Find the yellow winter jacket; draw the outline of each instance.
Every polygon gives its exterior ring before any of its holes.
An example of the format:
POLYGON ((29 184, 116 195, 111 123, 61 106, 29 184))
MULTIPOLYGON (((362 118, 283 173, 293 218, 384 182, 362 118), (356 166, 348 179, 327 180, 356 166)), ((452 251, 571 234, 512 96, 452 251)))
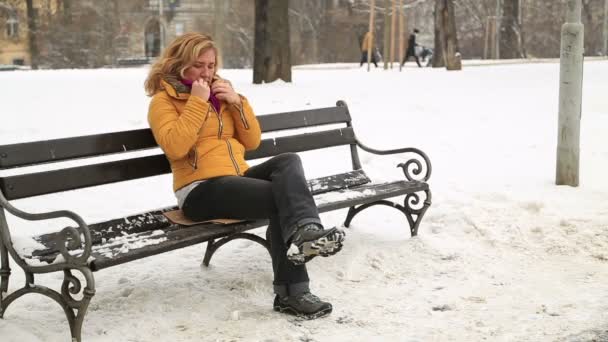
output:
POLYGON ((234 105, 222 101, 219 114, 210 103, 196 96, 190 96, 190 90, 179 82, 162 80, 162 85, 164 89, 153 96, 149 106, 148 121, 156 141, 164 152, 170 163, 173 175, 173 187, 175 191, 195 181, 229 175, 242 175, 249 167, 244 158, 245 150, 255 150, 260 145, 261 133, 259 123, 250 105, 245 97, 241 96, 242 106, 234 105))
POLYGON ((361 45, 361 50, 363 51, 367 51, 372 48, 371 47, 373 38, 373 36, 371 32, 367 32, 364 36, 364 38, 361 45))

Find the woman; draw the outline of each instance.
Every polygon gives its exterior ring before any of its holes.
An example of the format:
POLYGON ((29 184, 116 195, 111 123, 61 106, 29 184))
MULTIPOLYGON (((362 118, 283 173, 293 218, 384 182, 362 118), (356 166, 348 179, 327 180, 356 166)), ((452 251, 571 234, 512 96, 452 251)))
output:
POLYGON ((148 118, 154 137, 170 162, 173 175, 173 185, 179 206, 190 220, 199 221, 218 218, 253 219, 270 219, 266 235, 270 243, 274 274, 275 310, 310 319, 328 315, 333 307, 310 293, 308 273, 304 264, 317 255, 328 256, 337 253, 342 247, 344 232, 335 228, 326 229, 322 226, 315 203, 307 185, 300 159, 296 154, 290 153, 279 155, 250 168, 244 158, 245 151, 257 148, 261 139, 260 126, 247 99, 236 93, 229 82, 218 76, 219 52, 211 37, 196 33, 189 33, 176 38, 165 50, 162 56, 152 67, 145 83, 147 94, 152 97, 148 118))

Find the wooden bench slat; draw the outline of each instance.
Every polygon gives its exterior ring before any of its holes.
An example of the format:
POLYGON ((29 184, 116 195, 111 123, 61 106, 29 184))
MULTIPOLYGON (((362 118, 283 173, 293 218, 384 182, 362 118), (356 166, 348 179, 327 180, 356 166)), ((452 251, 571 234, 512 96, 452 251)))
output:
MULTIPOLYGON (((91 157, 119 153, 130 152, 158 147, 150 129, 141 129, 50 140, 4 145, 0 145, 0 170, 5 169, 91 157)), ((281 130, 351 122, 347 107, 330 107, 317 109, 265 115, 258 116, 263 132, 269 132, 281 130)))
MULTIPOLYGON (((0 178, 0 188, 7 199, 11 200, 100 185, 166 174, 171 172, 169 164, 165 156, 160 154, 151 156, 133 158, 115 161, 67 168, 56 170, 11 176, 0 178)), ((246 159, 253 159, 277 155, 286 152, 298 152, 312 150, 321 148, 355 143, 355 136, 352 128, 346 127, 344 128, 296 135, 263 140, 259 148, 246 154, 246 159)))
POLYGON ((63 161, 72 159, 89 157, 148 149, 157 147, 156 143, 150 129, 135 130, 85 136, 15 144, 0 146, 0 169, 5 169, 17 167, 63 161))
POLYGON ((246 152, 246 159, 254 159, 272 156, 287 152, 300 152, 318 149, 328 147, 338 146, 356 143, 353 129, 350 126, 345 128, 315 132, 275 138, 263 140, 257 150, 246 152))
POLYGON ((257 220, 231 225, 207 224, 187 227, 181 226, 180 229, 168 231, 166 234, 158 235, 149 237, 149 241, 155 239, 165 239, 161 242, 156 244, 151 244, 138 248, 130 249, 125 253, 114 253, 114 252, 123 250, 123 245, 116 246, 112 252, 100 254, 96 253, 92 253, 95 260, 90 263, 91 270, 94 271, 128 262, 134 260, 201 243, 207 241, 227 236, 234 233, 241 232, 257 228, 267 224, 267 220, 257 220))
MULTIPOLYGON (((171 223, 163 214, 164 211, 177 209, 172 207, 148 212, 91 224, 89 226, 93 245, 97 245, 102 244, 116 238, 149 231, 162 229, 166 231, 180 228, 180 226, 171 223)), ((362 185, 371 182, 362 170, 355 170, 346 173, 312 179, 308 181, 309 187, 313 195, 319 194, 339 189, 347 188, 362 185)), ((58 250, 55 245, 55 238, 57 233, 50 233, 35 237, 36 241, 47 247, 47 249, 34 251, 33 256, 40 256, 52 254, 56 254, 58 250)))
MULTIPOLYGON (((157 254, 229 235, 238 232, 246 231, 267 225, 267 220, 257 220, 227 225, 211 224, 207 223, 188 227, 173 225, 169 223, 163 228, 158 227, 154 230, 163 230, 161 234, 154 235, 151 230, 132 234, 132 239, 140 242, 144 239, 151 241, 158 239, 166 239, 154 244, 150 244, 137 248, 126 248, 130 244, 107 240, 103 244, 95 246, 92 254, 95 259, 91 266, 93 270, 98 270, 148 256, 157 254)), ((379 184, 367 184, 331 192, 327 201, 323 199, 323 194, 316 195, 315 199, 320 213, 390 198, 415 192, 427 190, 428 184, 416 181, 396 181, 379 184), (340 197, 336 201, 335 197, 340 197)), ((42 261, 52 262, 58 254, 56 250, 35 251, 33 257, 42 261)), ((54 234, 47 234, 45 239, 37 239, 40 243, 52 244, 52 238, 54 234)))
POLYGON ((317 206, 321 213, 349 207, 373 202, 411 193, 428 190, 428 184, 420 181, 398 181, 379 184, 368 184, 349 189, 339 190, 331 193, 332 199, 326 202, 318 201, 317 206), (339 199, 334 198, 332 197, 339 197, 339 199))
POLYGON ((257 116, 263 132, 270 132, 282 130, 340 123, 347 123, 351 121, 351 118, 347 107, 330 107, 315 109, 257 116))
POLYGON ((11 200, 82 188, 154 176, 169 173, 171 169, 165 155, 148 156, 103 163, 68 168, 56 170, 11 176, 0 179, 0 188, 7 199, 11 200))

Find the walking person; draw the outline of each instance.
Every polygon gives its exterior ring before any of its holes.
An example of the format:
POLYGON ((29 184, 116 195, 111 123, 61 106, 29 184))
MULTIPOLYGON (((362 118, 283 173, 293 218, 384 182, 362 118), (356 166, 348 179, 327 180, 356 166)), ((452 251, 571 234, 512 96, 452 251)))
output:
POLYGON ((361 46, 361 54, 360 67, 365 63, 368 61, 368 51, 372 50, 371 57, 371 62, 375 65, 376 69, 378 67, 376 54, 373 48, 373 35, 372 33, 368 31, 364 36, 361 46))
POLYGON ((309 190, 299 156, 293 153, 285 153, 250 167, 245 160, 245 151, 257 148, 261 140, 260 125, 247 98, 235 92, 231 83, 218 75, 220 50, 210 36, 197 33, 187 33, 175 39, 164 51, 160 59, 152 66, 145 84, 146 93, 152 97, 149 108, 148 120, 154 136, 170 163, 173 176, 173 188, 179 205, 186 217, 194 221, 222 218, 245 219, 270 219, 266 234, 270 243, 274 277, 274 310, 292 314, 309 319, 325 316, 332 311, 332 305, 310 293, 308 274, 305 263, 317 256, 330 256, 341 250, 345 232, 336 228, 325 229, 321 221, 313 198, 309 190))
POLYGON ((405 57, 401 63, 401 67, 403 67, 406 62, 410 57, 414 57, 415 60, 418 66, 418 67, 422 67, 419 58, 416 53, 417 42, 416 41, 417 34, 419 33, 419 30, 415 28, 412 33, 409 37, 408 41, 408 45, 405 57))

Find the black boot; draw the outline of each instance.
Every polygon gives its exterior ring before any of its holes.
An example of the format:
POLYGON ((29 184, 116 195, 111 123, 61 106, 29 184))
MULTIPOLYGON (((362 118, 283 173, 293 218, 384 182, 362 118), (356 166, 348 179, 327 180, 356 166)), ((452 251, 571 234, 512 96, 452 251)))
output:
POLYGON ((287 296, 282 298, 278 295, 275 296, 273 307, 275 311, 291 314, 304 319, 316 319, 327 315, 332 312, 332 305, 319 299, 318 297, 308 292, 306 292, 301 294, 293 296, 287 296))
POLYGON ((342 248, 342 244, 345 235, 344 231, 336 228, 324 229, 316 223, 310 223, 298 228, 294 234, 287 252, 287 258, 296 265, 300 265, 309 261, 313 258, 318 255, 325 257, 338 253, 342 248))

